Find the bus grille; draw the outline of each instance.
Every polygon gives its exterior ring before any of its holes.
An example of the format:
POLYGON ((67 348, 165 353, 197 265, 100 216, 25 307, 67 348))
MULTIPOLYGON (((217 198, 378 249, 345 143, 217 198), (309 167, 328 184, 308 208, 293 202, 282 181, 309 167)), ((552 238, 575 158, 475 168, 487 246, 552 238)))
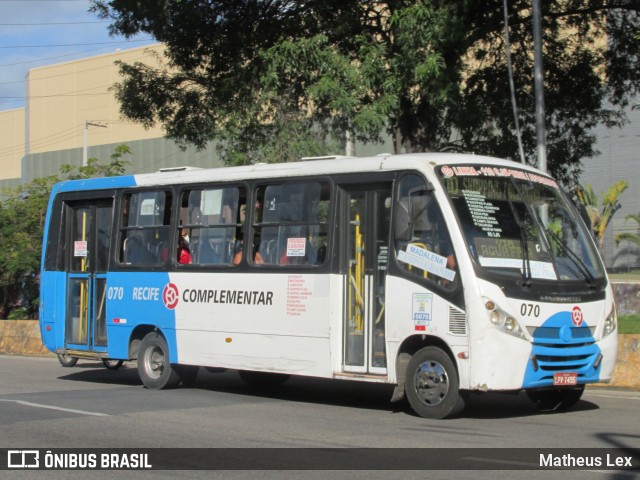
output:
POLYGON ((596 377, 601 358, 600 351, 593 336, 595 328, 585 327, 529 327, 528 331, 533 334, 533 347, 529 365, 533 368, 528 377, 528 386, 544 386, 552 384, 555 372, 576 372, 579 382, 596 377))
POLYGON ((465 312, 457 310, 449 306, 449 333, 453 335, 467 335, 466 317, 465 312))

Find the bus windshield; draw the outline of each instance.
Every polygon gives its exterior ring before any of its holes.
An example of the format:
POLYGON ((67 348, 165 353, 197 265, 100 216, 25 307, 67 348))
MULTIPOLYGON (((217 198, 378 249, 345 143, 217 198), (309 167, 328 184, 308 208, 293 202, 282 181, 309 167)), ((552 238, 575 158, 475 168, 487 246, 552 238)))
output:
POLYGON ((593 288, 595 282, 604 278, 605 272, 589 233, 577 216, 577 212, 555 181, 547 177, 517 169, 469 165, 459 166, 444 166, 438 172, 456 213, 469 250, 476 263, 487 275, 518 278, 525 287, 537 281, 581 281, 593 288))

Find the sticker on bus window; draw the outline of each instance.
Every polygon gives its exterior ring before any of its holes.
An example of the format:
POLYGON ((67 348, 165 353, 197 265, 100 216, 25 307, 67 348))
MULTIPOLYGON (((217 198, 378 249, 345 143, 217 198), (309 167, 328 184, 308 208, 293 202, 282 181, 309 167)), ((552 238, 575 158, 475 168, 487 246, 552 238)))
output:
POLYGON ((222 198, 223 190, 218 189, 216 190, 204 190, 202 193, 202 197, 201 210, 204 215, 219 215, 222 210, 222 198))
MULTIPOLYGON (((523 259, 519 258, 498 258, 488 257, 480 255, 479 260, 480 265, 484 267, 495 268, 509 268, 522 270, 523 264, 523 259)), ((532 279, 533 278, 557 280, 557 276, 552 263, 532 260, 529 260, 529 267, 532 279)))
POLYGON ((74 244, 74 257, 87 257, 87 241, 75 241, 74 244))
POLYGON ((414 244, 408 244, 405 251, 398 251, 398 260, 427 272, 432 273, 449 281, 454 281, 456 271, 447 268, 447 258, 414 244))
POLYGON ((140 209, 140 214, 141 216, 145 216, 154 215, 155 213, 155 199, 144 199, 141 204, 140 209))
POLYGON ((297 238, 287 238, 287 257, 305 257, 306 242, 306 238, 302 237, 297 238))

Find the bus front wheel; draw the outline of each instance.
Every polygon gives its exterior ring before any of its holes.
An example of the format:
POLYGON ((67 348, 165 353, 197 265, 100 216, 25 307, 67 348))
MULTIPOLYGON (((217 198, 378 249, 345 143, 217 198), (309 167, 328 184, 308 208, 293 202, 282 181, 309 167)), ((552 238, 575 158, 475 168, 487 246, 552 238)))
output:
POLYGON ((176 368, 171 365, 169 361, 169 349, 166 341, 163 336, 155 332, 151 332, 144 337, 141 343, 138 355, 138 369, 139 375, 144 385, 150 389, 156 389, 175 388, 180 382, 180 376, 176 368))
POLYGON ((421 349, 414 354, 408 364, 405 382, 405 391, 407 399, 415 412, 423 418, 440 419, 452 416, 460 412, 465 405, 459 391, 459 381, 457 371, 453 362, 448 354, 438 347, 430 346, 421 349))

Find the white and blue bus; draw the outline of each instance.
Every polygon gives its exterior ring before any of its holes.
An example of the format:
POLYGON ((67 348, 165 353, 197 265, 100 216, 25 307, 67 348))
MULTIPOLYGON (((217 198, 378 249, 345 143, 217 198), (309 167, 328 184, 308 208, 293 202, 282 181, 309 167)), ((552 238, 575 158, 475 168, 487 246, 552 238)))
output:
POLYGON ((420 416, 441 419, 461 412, 466 395, 475 392, 524 390, 542 409, 569 408, 579 400, 587 383, 610 381, 617 351, 617 320, 611 286, 593 240, 577 211, 555 180, 538 170, 509 161, 471 155, 413 154, 309 161, 217 169, 176 169, 157 173, 63 182, 53 188, 46 220, 42 260, 40 321, 43 343, 64 359, 95 358, 111 365, 136 359, 139 375, 146 388, 160 389, 193 383, 199 367, 236 369, 247 382, 278 383, 294 375, 395 384, 393 401, 405 397, 420 416))

